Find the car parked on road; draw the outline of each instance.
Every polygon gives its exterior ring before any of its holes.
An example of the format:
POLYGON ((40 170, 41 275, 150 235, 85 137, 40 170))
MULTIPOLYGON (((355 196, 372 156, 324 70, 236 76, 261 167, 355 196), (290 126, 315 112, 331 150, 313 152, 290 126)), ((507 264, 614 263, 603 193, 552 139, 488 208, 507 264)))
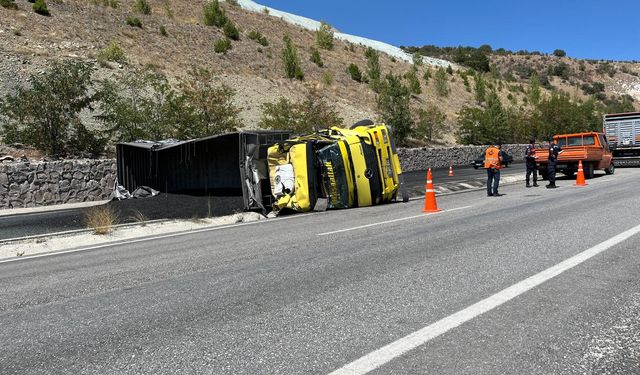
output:
MULTIPOLYGON (((484 168, 484 162, 485 154, 483 151, 477 158, 472 161, 472 165, 474 169, 483 168, 484 168)), ((513 161, 513 157, 505 151, 501 151, 502 153, 503 159, 502 164, 504 167, 508 167, 513 161)))

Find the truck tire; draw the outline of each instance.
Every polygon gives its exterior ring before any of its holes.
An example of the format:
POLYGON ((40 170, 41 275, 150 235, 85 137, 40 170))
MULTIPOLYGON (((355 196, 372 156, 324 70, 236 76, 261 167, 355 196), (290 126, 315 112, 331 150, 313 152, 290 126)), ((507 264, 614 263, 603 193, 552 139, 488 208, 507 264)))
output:
POLYGON ((548 173, 545 169, 544 171, 540 171, 540 175, 542 180, 548 180, 548 173))
POLYGON ((585 179, 592 179, 594 176, 594 165, 591 163, 585 163, 584 166, 583 166, 585 179))
POLYGON ((569 177, 573 177, 575 172, 571 170, 569 171, 565 171, 561 172, 566 176, 569 177))
POLYGON ((613 163, 611 163, 609 167, 605 169, 605 173, 608 175, 610 175, 614 174, 615 170, 615 167, 613 163))

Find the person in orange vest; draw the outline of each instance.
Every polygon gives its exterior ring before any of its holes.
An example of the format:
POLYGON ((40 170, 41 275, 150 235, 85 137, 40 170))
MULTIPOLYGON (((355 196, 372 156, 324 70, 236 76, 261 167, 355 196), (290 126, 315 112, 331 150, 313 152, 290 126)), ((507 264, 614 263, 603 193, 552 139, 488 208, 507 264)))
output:
POLYGON ((502 162, 503 158, 501 148, 502 147, 501 143, 497 143, 496 145, 488 147, 485 152, 484 167, 487 171, 487 196, 501 196, 498 191, 500 176, 500 171, 502 167, 502 162))

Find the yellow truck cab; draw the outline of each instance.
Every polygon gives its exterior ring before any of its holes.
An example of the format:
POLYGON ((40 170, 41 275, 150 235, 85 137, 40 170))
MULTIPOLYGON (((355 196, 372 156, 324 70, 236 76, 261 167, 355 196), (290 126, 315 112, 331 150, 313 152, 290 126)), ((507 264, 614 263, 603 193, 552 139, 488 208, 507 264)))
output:
MULTIPOLYGON (((356 125, 349 129, 335 127, 315 133, 294 138, 271 146, 268 150, 268 162, 272 193, 274 198, 273 210, 288 209, 303 212, 325 207, 331 209, 361 207, 390 202, 396 198, 399 191, 405 189, 402 185, 402 173, 398 156, 386 125, 370 123, 366 125, 356 125)), ((403 200, 409 199, 403 191, 403 200)))

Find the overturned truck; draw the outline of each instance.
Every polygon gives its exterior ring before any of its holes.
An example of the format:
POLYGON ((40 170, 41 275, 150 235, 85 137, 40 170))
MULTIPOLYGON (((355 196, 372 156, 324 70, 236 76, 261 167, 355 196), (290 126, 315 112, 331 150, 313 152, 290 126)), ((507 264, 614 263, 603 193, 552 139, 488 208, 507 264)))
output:
MULTIPOLYGON (((351 129, 333 128, 293 138, 290 131, 244 131, 185 141, 172 140, 156 142, 142 141, 117 144, 118 182, 130 192, 142 186, 148 186, 164 193, 203 196, 240 197, 243 203, 238 209, 268 211, 290 210, 304 212, 316 209, 361 207, 388 202, 395 199, 403 189, 401 167, 387 126, 365 122, 354 125, 351 129)), ((408 199, 405 191, 403 199, 408 199)))
POLYGON ((272 146, 268 149, 268 159, 271 190, 275 200, 272 207, 276 210, 288 209, 303 212, 314 209, 319 210, 369 206, 389 202, 396 199, 400 191, 405 202, 409 198, 404 188, 401 169, 397 153, 387 127, 383 124, 376 125, 370 122, 356 123, 350 130, 335 127, 308 135, 300 136, 272 146))

